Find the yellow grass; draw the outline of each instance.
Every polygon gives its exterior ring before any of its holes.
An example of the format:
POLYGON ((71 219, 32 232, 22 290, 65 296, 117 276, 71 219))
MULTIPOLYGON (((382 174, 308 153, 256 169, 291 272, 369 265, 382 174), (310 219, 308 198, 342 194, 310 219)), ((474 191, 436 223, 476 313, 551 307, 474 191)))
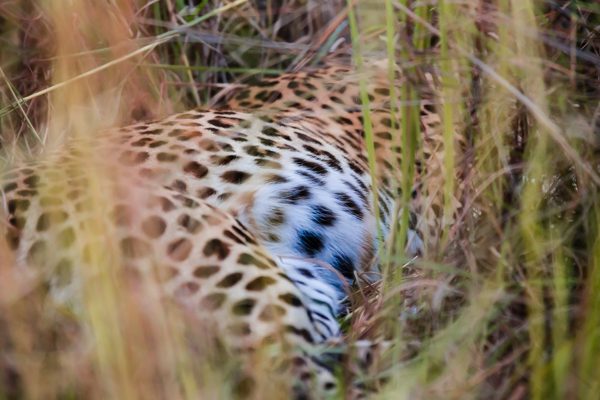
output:
MULTIPOLYGON (((410 214, 402 213, 393 235, 398 244, 384 252, 385 283, 355 288, 354 310, 341 321, 351 339, 390 340, 391 350, 375 354, 374 365, 355 378, 375 390, 372 399, 594 399, 598 397, 600 339, 600 160, 598 156, 600 9, 595 1, 560 3, 526 0, 409 2, 404 0, 308 2, 201 2, 190 8, 187 1, 125 1, 52 0, 37 2, 14 0, 0 3, 0 169, 9 168, 14 161, 44 156, 72 137, 95 136, 105 128, 156 118, 211 102, 223 90, 227 91, 290 67, 313 64, 324 58, 352 59, 359 72, 364 58, 387 58, 393 95, 392 116, 401 115, 402 124, 391 132, 402 144, 402 157, 399 205, 419 207, 419 227, 428 243, 425 257, 409 263, 402 253, 410 214), (425 133, 416 104, 423 98, 430 102, 442 120, 437 131, 425 133), (397 64, 411 82, 394 92, 394 68, 397 64), (423 160, 418 197, 412 200, 416 159, 423 160), (437 143, 435 156, 424 162, 432 143, 437 143)), ((108 177, 99 165, 83 165, 95 196, 88 209, 97 218, 87 234, 107 238, 90 250, 96 269, 82 272, 85 297, 73 308, 53 304, 39 281, 19 281, 11 271, 16 265, 4 241, 0 239, 0 399, 217 399, 246 398, 243 376, 253 376, 256 399, 286 399, 289 382, 270 380, 272 367, 262 353, 242 358, 212 346, 213 331, 198 331, 198 325, 174 305, 157 298, 153 285, 142 285, 132 293, 120 265, 111 229, 97 215, 111 200, 103 191, 108 177)), ((360 79, 367 148, 372 169, 376 166, 366 82, 360 79)))

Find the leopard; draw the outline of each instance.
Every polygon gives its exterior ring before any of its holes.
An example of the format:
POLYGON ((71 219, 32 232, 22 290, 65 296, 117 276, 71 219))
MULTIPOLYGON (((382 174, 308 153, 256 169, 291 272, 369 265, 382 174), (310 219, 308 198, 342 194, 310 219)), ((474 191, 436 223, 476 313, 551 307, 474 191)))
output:
MULTIPOLYGON (((244 352, 272 344, 304 346, 322 343, 323 337, 304 296, 295 283, 284 274, 276 261, 247 228, 230 214, 222 211, 206 202, 166 187, 115 177, 107 179, 103 174, 92 176, 89 168, 104 166, 97 153, 73 148, 69 155, 61 154, 58 159, 51 157, 38 164, 29 163, 8 173, 3 177, 24 187, 16 196, 9 196, 14 184, 4 184, 9 225, 5 237, 9 249, 13 250, 15 262, 30 279, 47 282, 51 297, 57 304, 81 303, 81 289, 93 284, 103 270, 122 272, 129 282, 133 276, 136 286, 160 283, 160 291, 191 312, 215 332, 224 333, 225 346, 244 352), (99 202, 95 191, 104 193, 99 202), (91 188, 87 182, 93 180, 95 187, 91 188), (85 157, 86 163, 82 166, 80 157, 85 157)), ((311 386, 313 378, 308 371, 316 374, 323 393, 331 392, 336 382, 329 369, 313 363, 309 353, 289 351, 290 359, 306 387, 311 386)))
MULTIPOLYGON (((48 283, 51 298, 58 302, 75 302, 86 275, 80 271, 93 270, 95 265, 115 264, 146 280, 158 282, 160 292, 193 312, 199 320, 214 320, 226 341, 237 349, 250 350, 274 341, 302 349, 294 357, 305 385, 310 386, 306 367, 317 374, 320 393, 334 393, 339 387, 330 367, 303 349, 334 341, 342 335, 338 318, 343 312, 348 285, 378 268, 379 255, 402 213, 397 202, 402 139, 391 132, 401 121, 390 119, 390 82, 383 68, 376 69, 367 86, 376 162, 369 162, 363 105, 356 70, 333 64, 306 71, 287 73, 244 88, 214 107, 195 109, 154 121, 139 123, 72 140, 43 159, 21 162, 2 176, 0 185, 4 215, 3 236, 21 273, 40 276, 48 283)), ((439 139, 440 118, 430 104, 423 104, 421 118, 427 140, 423 150, 440 173, 444 152, 439 139)), ((410 257, 422 254, 424 246, 418 225, 427 224, 427 216, 411 218, 405 250, 410 257)), ((401 84, 407 83, 400 73, 395 74, 401 84)), ((422 171, 417 168, 415 188, 422 171)))
MULTIPOLYGON (((415 74, 408 74, 399 63, 393 63, 391 80, 388 60, 369 60, 359 73, 356 68, 329 61, 314 68, 297 71, 270 78, 264 78, 258 83, 238 90, 219 106, 224 109, 241 109, 258 110, 271 114, 289 113, 291 109, 303 118, 308 118, 324 126, 332 122, 344 132, 333 139, 344 146, 344 151, 368 165, 368 157, 365 133, 364 103, 361 97, 360 79, 364 80, 374 151, 374 173, 378 195, 383 200, 379 217, 385 220, 391 217, 389 198, 403 196, 399 184, 402 180, 402 145, 404 140, 400 115, 403 104, 398 100, 402 87, 407 86, 419 93, 419 118, 420 136, 418 140, 411 189, 411 229, 427 234, 428 244, 434 246, 439 243, 439 235, 443 228, 444 218, 447 224, 453 224, 455 215, 463 208, 459 199, 464 188, 458 188, 456 196, 451 202, 449 215, 443 216, 441 211, 444 207, 443 195, 435 184, 445 175, 446 141, 443 136, 442 120, 444 97, 439 80, 439 72, 434 70, 420 70, 415 74), (423 185, 428 185, 429 192, 423 190, 423 185)), ((468 145, 459 125, 453 124, 453 153, 457 159, 464 157, 468 145)), ((463 182, 463 172, 458 167, 451 173, 456 183, 463 182)), ((420 246, 417 240, 407 254, 415 254, 420 246)))

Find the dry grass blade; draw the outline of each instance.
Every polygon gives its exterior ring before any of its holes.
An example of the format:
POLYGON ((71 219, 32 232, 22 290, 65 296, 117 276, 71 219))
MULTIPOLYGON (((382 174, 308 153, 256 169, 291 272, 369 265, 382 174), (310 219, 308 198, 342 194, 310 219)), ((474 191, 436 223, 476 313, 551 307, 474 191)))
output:
MULTIPOLYGON (((16 93, 14 88, 4 73, 1 67, 0 69, 0 73, 8 87, 15 100, 13 104, 14 107, 18 107, 26 122, 31 131, 35 137, 42 146, 45 144, 35 129, 28 117, 26 112, 22 109, 22 104, 26 101, 16 93)), ((1 115, 1 109, 0 111, 0 117, 1 115)))
MULTIPOLYGON (((596 184, 600 185, 600 178, 592 168, 584 162, 574 149, 568 143, 561 129, 540 109, 538 105, 526 96, 490 67, 465 49, 453 44, 453 46, 460 54, 466 58, 501 85, 512 94, 530 110, 537 120, 547 128, 552 135, 553 139, 557 142, 570 158, 575 162, 593 179, 596 184)), ((431 32, 439 36, 442 33, 432 25, 425 21, 405 6, 395 1, 394 5, 412 18, 420 23, 431 32)))
MULTIPOLYGON (((349 392, 360 386, 370 399, 495 399, 597 399, 600 379, 596 362, 600 357, 600 105, 600 9, 595 1, 478 0, 474 1, 334 0, 326 2, 262 1, 163 1, 15 0, 0 2, 0 163, 0 367, 0 400, 91 399, 221 399, 276 400, 297 397, 282 364, 272 361, 285 350, 270 342, 250 353, 231 351, 217 321, 204 323, 163 293, 161 270, 177 265, 173 258, 149 257, 147 276, 132 272, 121 236, 127 226, 109 223, 119 207, 135 225, 147 198, 168 187, 188 205, 217 202, 242 183, 191 190, 189 170, 175 181, 170 175, 148 195, 132 182, 150 172, 131 173, 121 157, 109 166, 95 142, 112 127, 160 121, 167 115, 217 107, 223 117, 233 103, 254 116, 242 118, 287 129, 314 128, 314 137, 344 151, 357 168, 335 168, 340 160, 327 159, 318 144, 255 132, 266 152, 248 162, 276 173, 286 166, 276 158, 284 148, 317 165, 305 175, 341 176, 340 189, 364 172, 366 186, 349 192, 357 208, 351 216, 335 211, 335 218, 314 229, 315 207, 334 207, 320 199, 321 176, 311 181, 299 202, 286 204, 295 218, 305 218, 306 225, 288 232, 293 238, 312 230, 313 245, 331 248, 334 255, 345 244, 327 233, 347 217, 370 225, 375 214, 381 221, 368 233, 357 230, 371 250, 361 261, 364 272, 351 271, 358 284, 349 284, 345 273, 320 260, 318 251, 309 257, 281 256, 276 262, 310 261, 340 280, 342 334, 331 343, 306 346, 318 363, 333 365, 349 392), (54 235, 40 214, 24 222, 19 207, 41 213, 42 198, 70 216, 54 235), (65 181, 40 185, 33 176, 25 188, 14 184, 37 167, 42 175, 65 174, 65 181), (58 286, 71 278, 84 289, 76 302, 63 302, 58 286), (82 156, 67 166, 53 150, 65 143, 82 156), (25 225, 49 250, 40 258, 36 245, 17 235, 25 225), (404 252, 422 238, 425 253, 414 258, 404 252), (66 245, 85 260, 78 264, 62 254, 66 245), (321 71, 322 62, 335 64, 335 74, 321 71), (279 80, 276 75, 289 72, 304 74, 279 80), (68 227, 83 233, 73 238, 68 227)), ((227 157, 244 159, 256 150, 244 142, 247 131, 221 125, 199 128, 199 120, 174 122, 185 135, 172 146, 156 141, 165 161, 156 162, 157 171, 189 157, 207 156, 206 168, 226 168, 227 157), (211 133, 232 130, 240 137, 219 136, 218 147, 202 142, 211 133)), ((118 132, 142 160, 153 131, 137 142, 135 128, 118 132)), ((176 225, 175 236, 189 235, 184 220, 157 215, 176 225)), ((199 252, 192 265, 213 268, 218 264, 199 252)), ((271 318, 245 303, 234 311, 264 318, 271 318)), ((246 282, 215 292, 243 295, 246 282)), ((195 269, 174 275, 187 291, 187 285, 195 269)), ((249 324, 226 327, 243 337, 249 324)), ((256 236, 278 242, 283 237, 260 231, 256 236)), ((300 308, 292 296, 284 315, 300 308)), ((206 233, 229 235, 236 237, 207 224, 206 233)), ((294 290, 287 273, 272 270, 294 290)), ((297 186, 286 175, 277 184, 297 186)))
POLYGON ((52 92, 56 90, 67 86, 80 80, 94 75, 119 64, 135 56, 146 53, 147 55, 157 46, 170 40, 173 35, 169 35, 139 49, 127 55, 115 60, 109 62, 99 67, 93 69, 63 82, 59 83, 33 94, 22 98, 18 101, 3 109, 0 109, 0 117, 4 115, 15 107, 19 106, 26 102, 35 98, 52 92))

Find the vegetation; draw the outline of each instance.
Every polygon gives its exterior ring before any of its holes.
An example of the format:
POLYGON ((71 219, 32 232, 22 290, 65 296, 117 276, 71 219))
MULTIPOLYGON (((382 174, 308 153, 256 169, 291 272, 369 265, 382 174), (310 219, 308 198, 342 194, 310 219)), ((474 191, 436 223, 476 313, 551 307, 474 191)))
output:
MULTIPOLYGON (((402 116, 402 126, 393 133, 402 137, 403 160, 423 159, 418 100, 427 97, 442 116, 443 170, 422 172, 422 191, 439 194, 441 205, 423 202, 421 225, 428 242, 425 258, 407 261, 399 247, 383 255, 384 279, 380 284, 356 286, 352 312, 343 321, 350 342, 362 339, 392 341, 389 351, 376 353, 372 366, 356 379, 377 390, 372 399, 597 399, 600 388, 600 227, 600 6, 593 0, 558 1, 508 0, 455 2, 401 0, 326 2, 243 0, 219 2, 205 0, 101 1, 77 0, 0 0, 0 155, 3 164, 36 157, 60 145, 68 136, 94 135, 103 128, 163 116, 197 106, 210 107, 239 86, 268 75, 336 58, 354 62, 360 72, 365 59, 380 58, 399 65, 407 76, 431 76, 441 89, 432 95, 418 78, 398 90, 391 112, 402 116)), ((76 314, 49 303, 41 285, 17 281, 11 273, 14 264, 4 243, 0 242, 0 399, 142 398, 147 399, 225 399, 243 396, 238 372, 249 368, 258 381, 257 399, 286 398, 268 378, 268 368, 258 355, 249 366, 208 347, 186 317, 168 304, 147 304, 100 274, 98 288, 86 296, 83 313, 76 314), (157 307, 152 319, 142 310, 149 306, 157 307)), ((414 163, 403 162, 402 202, 408 205, 415 172, 414 163)), ((396 238, 402 244, 409 216, 405 213, 396 238)), ((367 95, 362 96, 364 114, 369 112, 367 95)))

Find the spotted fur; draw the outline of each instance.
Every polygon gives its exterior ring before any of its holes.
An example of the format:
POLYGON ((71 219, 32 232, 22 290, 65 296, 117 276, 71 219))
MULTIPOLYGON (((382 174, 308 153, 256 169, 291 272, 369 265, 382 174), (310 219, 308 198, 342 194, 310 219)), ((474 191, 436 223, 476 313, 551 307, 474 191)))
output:
MULTIPOLYGON (((219 110, 194 110, 155 121, 104 132, 101 136, 75 141, 43 160, 18 166, 3 177, 1 186, 8 226, 3 234, 23 271, 43 271, 55 300, 68 302, 77 297, 79 271, 108 260, 149 279, 158 279, 161 291, 195 312, 200 319, 213 318, 232 345, 249 350, 274 339, 301 346, 326 342, 341 335, 337 319, 346 285, 360 272, 374 269, 379 248, 378 231, 385 241, 397 212, 393 191, 401 159, 393 149, 388 82, 377 75, 368 88, 372 109, 377 167, 376 182, 372 182, 365 144, 357 79, 348 68, 330 67, 322 71, 288 74, 262 81, 258 86, 240 91, 219 110), (106 237, 112 238, 113 253, 96 251, 106 237), (375 214, 373 187, 377 187, 379 220, 375 214)), ((424 247, 416 230, 409 230, 409 252, 416 254, 424 247)), ((318 367, 326 388, 333 384, 325 369, 318 367)), ((437 119, 427 129, 436 129, 437 119)))

